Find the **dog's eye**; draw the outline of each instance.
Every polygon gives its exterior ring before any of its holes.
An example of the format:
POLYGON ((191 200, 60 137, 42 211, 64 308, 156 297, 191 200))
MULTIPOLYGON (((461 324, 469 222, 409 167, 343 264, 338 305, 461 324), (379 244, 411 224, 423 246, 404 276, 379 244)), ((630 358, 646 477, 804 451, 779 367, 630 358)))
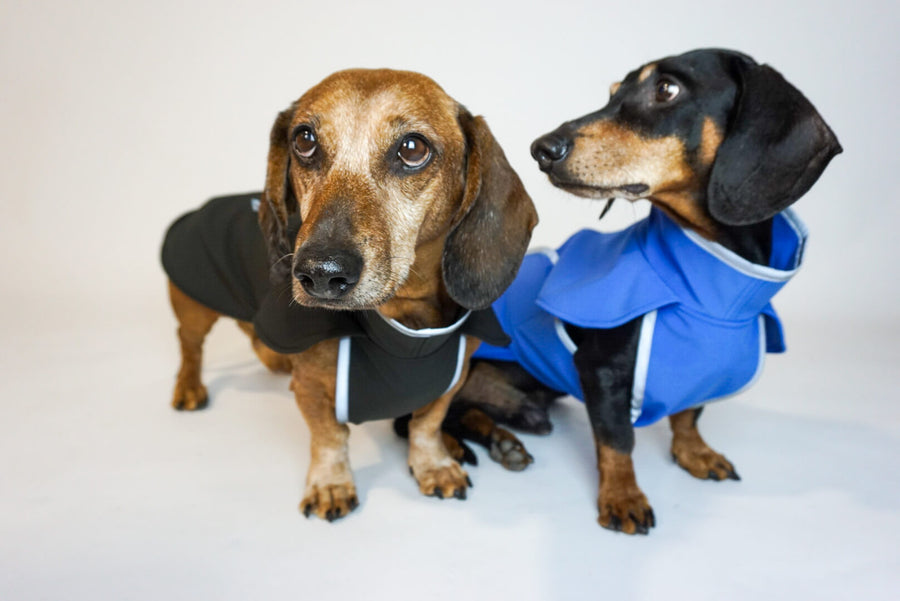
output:
POLYGON ((680 93, 680 88, 678 84, 669 79, 660 79, 656 88, 656 100, 659 102, 667 102, 672 100, 680 93))
POLYGON ((318 146, 316 135, 312 128, 304 125, 297 128, 295 133, 293 142, 294 148, 298 155, 305 158, 310 158, 315 152, 318 146))
POLYGON ((407 167, 415 168, 423 166, 431 157, 432 152, 427 142, 421 137, 417 135, 409 135, 402 140, 398 150, 398 156, 407 167))

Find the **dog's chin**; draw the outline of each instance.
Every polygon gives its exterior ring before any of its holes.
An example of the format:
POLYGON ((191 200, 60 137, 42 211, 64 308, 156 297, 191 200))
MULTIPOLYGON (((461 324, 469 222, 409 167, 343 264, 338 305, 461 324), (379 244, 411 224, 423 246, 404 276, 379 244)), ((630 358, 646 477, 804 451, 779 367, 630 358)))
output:
POLYGON ((607 185, 588 184, 563 178, 550 174, 549 179, 554 186, 573 194, 581 197, 599 200, 608 200, 616 198, 633 201, 645 198, 650 194, 649 186, 642 183, 634 183, 607 185))
POLYGON ((326 309, 340 311, 360 311, 374 309, 388 301, 392 293, 370 295, 362 295, 353 290, 343 296, 335 298, 326 298, 314 296, 306 292, 296 280, 293 287, 293 300, 304 307, 326 309))

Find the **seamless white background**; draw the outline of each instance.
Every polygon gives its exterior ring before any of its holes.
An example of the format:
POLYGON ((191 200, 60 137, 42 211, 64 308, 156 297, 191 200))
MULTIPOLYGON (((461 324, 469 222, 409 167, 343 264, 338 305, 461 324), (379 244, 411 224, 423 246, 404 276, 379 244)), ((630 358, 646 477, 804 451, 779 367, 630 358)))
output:
POLYGON ((461 0, 451 3, 313 1, 152 2, 8 0, 0 5, 0 298, 0 599, 309 598, 436 599, 713 598, 894 598, 898 585, 900 416, 896 373, 900 320, 898 206, 891 189, 900 166, 896 149, 900 12, 892 1, 531 2, 461 0), (600 206, 553 190, 527 154, 533 138, 606 103, 609 84, 646 61, 708 45, 739 49, 777 68, 809 97, 836 132, 845 149, 796 208, 812 231, 804 269, 775 300, 786 327, 789 353, 772 358, 760 384, 744 396, 708 410, 701 425, 711 443, 733 459, 744 479, 740 484, 695 482, 668 462, 666 427, 657 425, 638 432, 638 478, 656 508, 660 526, 648 537, 634 539, 605 532, 594 523, 596 478, 589 429, 581 405, 566 401, 554 414, 558 430, 551 438, 525 438, 538 462, 522 474, 506 474, 480 452, 481 465, 471 470, 475 486, 466 503, 421 498, 406 473, 404 449, 385 422, 354 428, 350 445, 363 505, 353 516, 334 526, 302 518, 296 511, 306 467, 308 436, 283 379, 263 372, 235 327, 223 323, 213 334, 206 363, 213 407, 194 416, 167 409, 177 349, 157 255, 163 231, 171 219, 213 195, 261 188, 269 126, 277 112, 330 72, 349 67, 393 67, 425 72, 490 125, 538 206, 541 219, 533 244, 556 246, 579 227, 619 228, 644 214, 646 206, 621 203, 599 224, 600 206))

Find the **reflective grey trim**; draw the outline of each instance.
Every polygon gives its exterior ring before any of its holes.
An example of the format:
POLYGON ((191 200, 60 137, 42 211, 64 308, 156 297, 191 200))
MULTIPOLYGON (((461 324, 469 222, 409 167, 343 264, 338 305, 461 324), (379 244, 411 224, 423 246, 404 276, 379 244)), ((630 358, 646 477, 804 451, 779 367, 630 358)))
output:
POLYGON ((786 209, 782 214, 798 238, 798 251, 794 259, 794 268, 789 270, 781 270, 766 266, 753 263, 721 245, 704 238, 691 229, 681 228, 685 235, 698 246, 724 263, 739 272, 751 277, 772 282, 785 282, 791 279, 799 269, 802 257, 802 253, 808 231, 805 225, 793 211, 786 209))
POLYGON ((351 341, 351 337, 342 337, 339 342, 339 347, 337 363, 335 399, 335 414, 336 418, 339 423, 346 423, 349 418, 349 375, 350 361, 351 341))
POLYGON ((655 310, 644 315, 641 322, 641 327, 636 355, 634 377, 631 404, 631 422, 635 423, 641 414, 643 402, 646 391, 646 385, 651 354, 653 337, 657 315, 657 311, 655 310))
POLYGON ((422 338, 428 338, 452 333, 461 327, 471 314, 471 311, 467 311, 459 320, 448 326, 441 328, 434 328, 412 329, 405 326, 396 320, 386 317, 379 312, 375 311, 382 319, 396 330, 409 337, 422 338))
POLYGON ((572 340, 565 328, 563 323, 560 319, 556 318, 554 320, 554 326, 557 336, 567 351, 574 355, 577 349, 577 345, 572 340))
POLYGON ((455 371, 451 382, 442 394, 442 396, 452 389, 460 379, 465 361, 466 344, 464 335, 460 335, 458 345, 457 362, 455 371))

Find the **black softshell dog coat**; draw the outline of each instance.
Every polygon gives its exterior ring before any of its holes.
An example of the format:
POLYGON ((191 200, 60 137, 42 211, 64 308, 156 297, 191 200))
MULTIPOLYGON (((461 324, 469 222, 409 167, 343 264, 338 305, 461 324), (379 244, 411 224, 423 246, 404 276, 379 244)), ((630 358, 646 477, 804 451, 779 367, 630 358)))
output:
POLYGON ((373 311, 340 311, 305 307, 292 300, 290 280, 275 284, 269 281, 270 265, 257 217, 260 193, 250 193, 213 199, 198 209, 182 216, 170 226, 162 247, 162 264, 171 281, 188 296, 224 315, 252 323, 259 338, 273 350, 283 353, 298 353, 325 339, 339 339, 336 396, 336 413, 339 421, 361 422, 404 415, 437 399, 457 382, 466 356, 464 335, 470 335, 495 345, 503 346, 509 343, 491 309, 464 312, 455 323, 444 328, 412 330, 373 311))

